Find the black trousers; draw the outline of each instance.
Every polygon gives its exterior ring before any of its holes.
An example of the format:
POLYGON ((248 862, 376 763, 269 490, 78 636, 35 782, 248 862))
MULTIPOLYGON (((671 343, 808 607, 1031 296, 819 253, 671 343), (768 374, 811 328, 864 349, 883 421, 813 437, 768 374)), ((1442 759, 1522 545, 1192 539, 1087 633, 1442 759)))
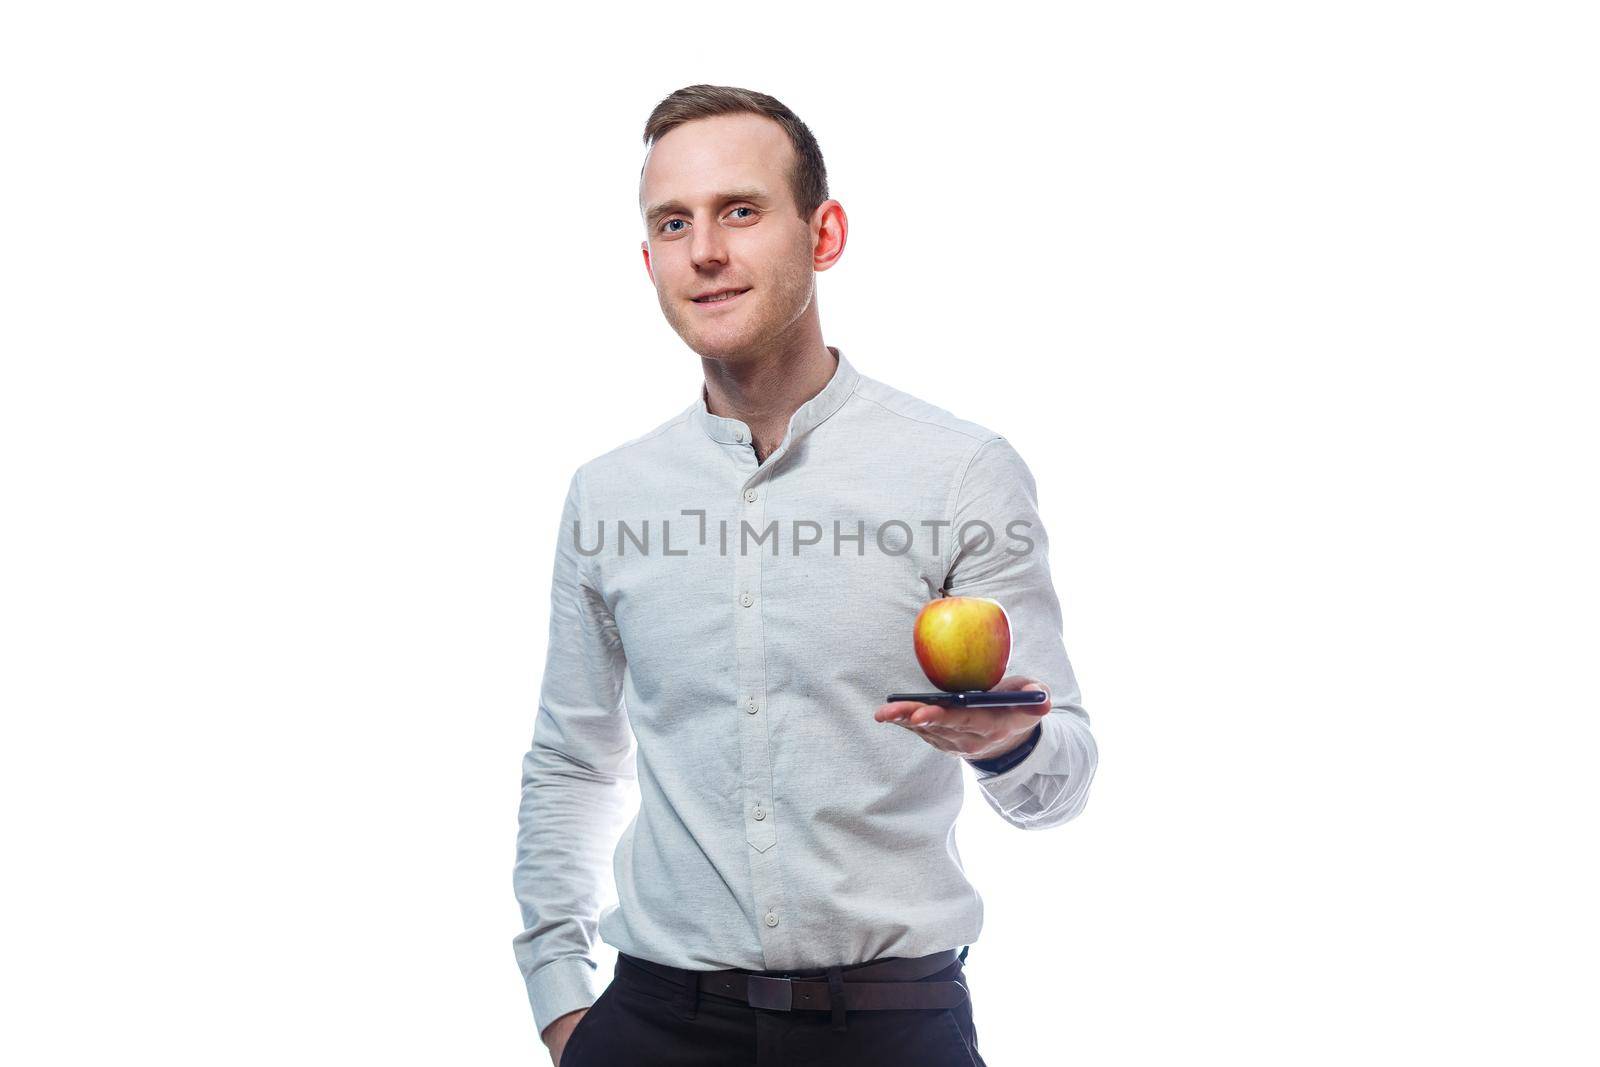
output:
POLYGON ((745 1002, 686 988, 632 963, 632 957, 619 952, 613 980, 575 1027, 558 1067, 987 1067, 978 1053, 969 983, 966 982, 962 958, 946 969, 920 980, 929 982, 959 980, 969 986, 969 997, 953 1009, 847 1010, 844 1030, 835 1029, 830 1011, 755 1009, 745 1002))

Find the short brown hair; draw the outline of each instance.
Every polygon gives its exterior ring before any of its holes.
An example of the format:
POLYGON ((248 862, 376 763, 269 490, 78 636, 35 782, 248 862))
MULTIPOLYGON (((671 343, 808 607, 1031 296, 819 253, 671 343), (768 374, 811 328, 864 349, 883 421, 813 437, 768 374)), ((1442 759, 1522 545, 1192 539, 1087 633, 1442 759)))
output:
POLYGON ((772 96, 742 88, 704 84, 695 84, 678 89, 658 103, 648 118, 644 131, 644 142, 648 148, 672 129, 692 120, 726 114, 751 113, 772 119, 782 126, 794 148, 795 162, 790 174, 791 191, 800 217, 806 219, 829 198, 825 164, 816 140, 806 125, 786 106, 772 96))

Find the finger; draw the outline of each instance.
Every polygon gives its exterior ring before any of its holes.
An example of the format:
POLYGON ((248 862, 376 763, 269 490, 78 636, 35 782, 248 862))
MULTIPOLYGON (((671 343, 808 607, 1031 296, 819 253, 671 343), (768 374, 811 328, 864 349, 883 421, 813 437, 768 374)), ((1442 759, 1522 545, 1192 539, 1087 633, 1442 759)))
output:
POLYGON ((913 725, 927 725, 960 732, 968 732, 975 728, 976 714, 974 710, 940 705, 923 705, 910 715, 908 721, 913 725))
POLYGON ((874 716, 878 721, 888 721, 905 718, 918 709, 927 706, 917 701, 896 701, 883 704, 875 711, 874 716))

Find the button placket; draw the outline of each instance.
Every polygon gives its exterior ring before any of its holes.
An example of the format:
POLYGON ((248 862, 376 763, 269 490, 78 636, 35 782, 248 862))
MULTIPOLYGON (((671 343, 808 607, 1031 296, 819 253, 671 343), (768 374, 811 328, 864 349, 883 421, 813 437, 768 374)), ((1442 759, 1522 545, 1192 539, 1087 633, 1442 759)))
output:
POLYGON ((747 841, 761 853, 775 844, 775 820, 767 818, 771 808, 770 789, 772 778, 770 716, 759 714, 765 704, 764 631, 759 602, 765 545, 750 543, 755 546, 747 552, 743 523, 748 522, 752 530, 758 533, 764 528, 765 495, 748 485, 741 493, 742 505, 738 508, 740 523, 734 545, 739 583, 740 676, 746 696, 744 726, 747 733, 745 779, 747 802, 747 841))
POLYGON ((738 605, 735 609, 740 693, 738 723, 741 732, 743 811, 755 906, 763 917, 761 933, 764 954, 769 961, 789 961, 795 954, 791 927, 778 928, 778 916, 787 913, 777 850, 777 813, 773 793, 774 777, 772 705, 766 693, 762 578, 771 546, 751 539, 748 553, 741 523, 746 522, 758 537, 764 529, 768 485, 764 479, 760 486, 741 486, 735 507, 737 532, 733 538, 738 605))

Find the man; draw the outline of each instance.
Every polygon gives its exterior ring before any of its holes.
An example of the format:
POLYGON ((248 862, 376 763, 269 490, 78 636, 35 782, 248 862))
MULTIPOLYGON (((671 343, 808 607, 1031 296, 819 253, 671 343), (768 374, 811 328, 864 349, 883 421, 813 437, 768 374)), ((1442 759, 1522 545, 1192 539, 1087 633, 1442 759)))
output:
POLYGON ((1050 828, 1082 810, 1098 756, 1063 641, 1031 473, 1005 437, 863 375, 821 332, 814 274, 836 264, 846 243, 846 212, 828 196, 822 156, 808 128, 775 98, 746 90, 697 84, 669 95, 649 117, 640 196, 644 265, 669 324, 701 358, 705 384, 686 411, 580 466, 567 489, 554 570, 549 645, 532 746, 525 758, 514 883, 527 927, 513 941, 540 1033, 558 1067, 610 1064, 981 1064, 962 960, 981 929, 982 901, 965 876, 952 834, 969 764, 991 809, 1018 828, 1050 828), (995 598, 1012 622, 1011 674, 993 688, 1046 691, 1046 705, 967 709, 884 700, 888 692, 929 690, 912 647, 912 625, 923 604, 942 594, 995 598), (613 979, 597 1000, 592 983, 596 934, 620 951, 613 979), (620 903, 599 914, 602 869, 621 829, 612 860, 620 903), (642 804, 623 830, 625 781, 638 780, 642 804))

